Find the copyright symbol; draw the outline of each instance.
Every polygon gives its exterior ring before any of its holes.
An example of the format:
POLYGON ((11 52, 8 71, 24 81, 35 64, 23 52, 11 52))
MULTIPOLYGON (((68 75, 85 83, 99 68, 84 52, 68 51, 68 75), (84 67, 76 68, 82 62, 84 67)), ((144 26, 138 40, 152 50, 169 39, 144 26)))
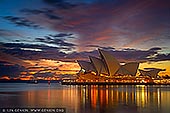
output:
POLYGON ((2 109, 2 112, 5 112, 5 109, 2 109))

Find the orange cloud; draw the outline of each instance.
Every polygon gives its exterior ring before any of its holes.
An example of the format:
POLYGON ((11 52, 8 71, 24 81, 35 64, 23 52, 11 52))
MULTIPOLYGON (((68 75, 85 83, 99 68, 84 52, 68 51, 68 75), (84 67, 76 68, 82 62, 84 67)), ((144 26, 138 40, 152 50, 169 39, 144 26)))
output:
POLYGON ((0 81, 1 79, 4 80, 10 80, 10 77, 8 76, 3 75, 5 76, 0 77, 0 81))
POLYGON ((37 72, 40 73, 44 73, 49 72, 54 73, 59 75, 60 74, 76 74, 80 69, 80 65, 79 67, 78 63, 74 62, 66 62, 62 61, 50 60, 41 59, 39 60, 25 60, 25 62, 28 62, 33 65, 32 66, 30 69, 28 66, 28 70, 30 70, 29 74, 33 75, 37 73, 37 72))

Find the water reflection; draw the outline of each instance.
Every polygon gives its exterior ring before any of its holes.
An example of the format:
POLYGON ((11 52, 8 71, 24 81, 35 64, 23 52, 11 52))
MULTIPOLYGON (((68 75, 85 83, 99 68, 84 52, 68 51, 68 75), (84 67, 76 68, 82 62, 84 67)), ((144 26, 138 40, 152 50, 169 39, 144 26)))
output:
POLYGON ((152 113, 150 112, 159 113, 169 113, 170 111, 169 107, 168 106, 170 103, 170 91, 168 86, 81 86, 83 87, 78 87, 78 90, 80 95, 80 99, 78 99, 82 101, 80 108, 82 112, 88 112, 86 111, 90 109, 90 111, 98 113, 99 112, 105 113, 114 112, 112 111, 117 112, 119 111, 127 113, 130 112, 138 112, 143 113, 141 112, 152 113), (121 107, 122 109, 119 108, 121 107))
POLYGON ((99 86, 95 85, 97 86, 68 86, 66 87, 60 86, 60 88, 55 87, 46 87, 45 89, 37 90, 19 91, 5 92, 0 90, 0 102, 1 100, 0 106, 3 107, 63 107, 67 109, 67 113, 145 113, 152 113, 150 112, 159 113, 169 113, 170 111, 170 86, 125 86, 121 85, 107 86, 99 86))

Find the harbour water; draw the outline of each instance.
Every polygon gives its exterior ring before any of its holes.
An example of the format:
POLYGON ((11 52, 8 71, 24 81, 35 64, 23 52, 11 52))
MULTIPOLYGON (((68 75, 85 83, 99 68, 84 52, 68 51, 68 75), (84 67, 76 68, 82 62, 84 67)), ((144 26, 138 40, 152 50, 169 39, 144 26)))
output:
POLYGON ((143 85, 124 85, 96 86, 98 85, 90 86, 68 86, 62 85, 55 83, 49 85, 46 83, 33 84, 21 83, 0 83, 0 107, 3 108, 41 108, 66 108, 66 113, 170 113, 170 85, 147 85, 149 86, 143 85))

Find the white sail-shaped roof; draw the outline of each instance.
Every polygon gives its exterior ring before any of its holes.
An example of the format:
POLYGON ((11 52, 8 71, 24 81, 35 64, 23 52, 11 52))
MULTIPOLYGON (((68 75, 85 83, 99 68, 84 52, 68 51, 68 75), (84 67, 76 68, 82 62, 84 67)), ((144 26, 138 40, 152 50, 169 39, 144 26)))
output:
POLYGON ((104 61, 107 66, 107 70, 110 76, 112 75, 116 75, 115 74, 118 70, 120 67, 120 66, 119 62, 115 59, 113 55, 106 51, 102 50, 99 49, 99 53, 100 53, 102 59, 104 59, 104 61))
POLYGON ((148 75, 147 74, 148 71, 146 71, 139 69, 139 72, 142 74, 140 75, 146 76, 150 76, 148 75))
POLYGON ((156 78, 156 77, 160 71, 161 70, 153 70, 149 72, 150 76, 156 78))
POLYGON ((101 59, 95 57, 89 56, 90 59, 95 68, 98 75, 101 74, 108 74, 107 69, 104 63, 101 59))
POLYGON ((120 66, 120 67, 116 73, 117 74, 128 75, 132 74, 122 66, 120 66))
POLYGON ((123 64, 123 68, 125 68, 131 75, 135 76, 138 68, 139 67, 139 63, 137 62, 132 62, 128 63, 127 62, 124 66, 123 64))
POLYGON ((156 77, 160 71, 164 71, 160 69, 155 69, 147 70, 143 70, 139 69, 140 73, 144 76, 148 76, 156 78, 156 77))
POLYGON ((85 70, 86 72, 91 71, 95 71, 94 68, 91 63, 86 61, 81 61, 79 60, 77 61, 81 68, 85 70))

